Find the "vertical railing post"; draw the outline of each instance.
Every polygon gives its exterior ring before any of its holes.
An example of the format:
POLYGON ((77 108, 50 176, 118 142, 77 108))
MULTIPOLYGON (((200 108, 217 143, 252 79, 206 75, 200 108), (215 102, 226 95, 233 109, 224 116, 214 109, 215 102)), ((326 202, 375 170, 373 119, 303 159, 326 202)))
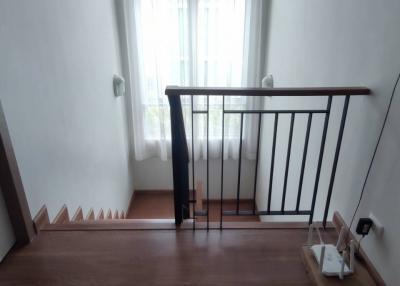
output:
POLYGON ((189 160, 187 142, 185 131, 182 109, 180 97, 178 94, 168 94, 168 98, 170 106, 171 132, 172 157, 173 173, 174 197, 175 224, 179 225, 184 221, 182 220, 190 217, 189 196, 189 179, 188 164, 189 160))
POLYGON ((303 185, 305 167, 307 156, 310 133, 312 121, 312 113, 308 113, 308 119, 306 132, 305 141, 304 145, 302 162, 299 182, 297 199, 296 206, 296 210, 297 214, 299 212, 301 196, 303 185))
POLYGON ((262 117, 262 113, 259 113, 258 116, 258 124, 257 141, 256 154, 255 171, 254 178, 253 197, 253 215, 256 215, 256 196, 257 186, 258 168, 259 156, 260 142, 261 124, 262 117))
POLYGON ((224 128, 225 104, 225 96, 222 96, 222 128, 221 143, 222 147, 221 156, 221 188, 220 193, 221 191, 220 200, 220 230, 222 230, 223 222, 223 193, 224 183, 223 179, 224 171, 224 128))
POLYGON ((269 214, 271 210, 272 190, 273 184, 273 180, 275 161, 276 139, 277 135, 278 122, 279 118, 279 114, 277 113, 275 113, 274 125, 273 138, 272 150, 271 159, 270 171, 269 184, 269 188, 268 193, 269 191, 267 207, 268 214, 269 214))
POLYGON ((326 203, 323 220, 323 224, 324 228, 326 227, 326 223, 331 199, 333 187, 334 184, 337 167, 338 160, 340 152, 343 136, 346 121, 348 108, 349 104, 350 96, 347 95, 345 98, 342 114, 339 132, 335 152, 333 165, 330 180, 327 197, 326 203))
POLYGON ((287 188, 287 182, 289 170, 290 160, 291 155, 291 151, 293 132, 294 123, 295 117, 295 113, 291 113, 290 129, 289 133, 288 146, 287 151, 286 164, 284 180, 284 184, 282 197, 281 206, 281 210, 282 214, 284 212, 286 196, 287 188))
POLYGON ((207 153, 207 182, 206 180, 207 186, 207 209, 207 232, 209 229, 210 216, 209 199, 209 95, 207 95, 207 115, 206 113, 207 119, 206 117, 207 125, 207 132, 206 137, 207 141, 206 145, 207 153))
POLYGON ((320 148, 319 158, 318 161, 316 177, 314 185, 314 189, 313 194, 311 206, 311 212, 309 218, 309 223, 310 225, 313 221, 314 212, 317 193, 319 186, 319 182, 321 170, 323 159, 325 147, 327 133, 329 121, 332 102, 332 96, 329 96, 328 99, 327 108, 327 112, 325 116, 324 126, 323 131, 320 148))
POLYGON ((237 186, 236 205, 236 212, 237 216, 239 214, 240 200, 240 193, 241 175, 241 168, 242 150, 242 145, 243 127, 243 123, 244 117, 243 113, 241 113, 240 126, 239 148, 238 169, 238 179, 237 186))
POLYGON ((193 209, 192 213, 193 223, 193 230, 195 230, 196 226, 196 207, 197 190, 195 190, 195 166, 194 147, 194 107, 193 96, 192 94, 190 98, 191 100, 191 147, 191 151, 192 159, 191 157, 192 167, 192 181, 193 209))

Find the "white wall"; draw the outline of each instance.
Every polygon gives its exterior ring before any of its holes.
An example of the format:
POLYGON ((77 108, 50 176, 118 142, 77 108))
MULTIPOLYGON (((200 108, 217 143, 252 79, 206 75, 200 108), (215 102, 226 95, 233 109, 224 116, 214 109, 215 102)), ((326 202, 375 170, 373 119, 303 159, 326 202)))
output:
MULTIPOLYGON (((141 161, 136 161, 134 169, 135 179, 135 189, 146 190, 173 190, 172 161, 162 161, 158 158, 152 158, 141 161)), ((238 169, 238 160, 229 159, 224 161, 224 199, 231 199, 236 198, 237 191, 238 169)), ((252 198, 253 194, 254 181, 255 161, 249 160, 242 158, 240 198, 245 199, 252 198)), ((211 199, 220 199, 221 183, 221 160, 211 159, 209 165, 209 185, 210 189, 209 194, 211 199)), ((195 182, 201 181, 205 192, 206 190, 206 160, 200 160, 195 162, 195 182)), ((192 168, 189 164, 189 172, 190 188, 192 188, 192 168)))
MULTIPOLYGON (((383 119, 396 76, 400 71, 400 2, 395 0, 382 1, 362 0, 346 1, 342 0, 330 1, 304 0, 298 1, 280 0, 272 1, 267 71, 274 75, 275 86, 327 86, 364 85, 372 89, 373 95, 369 97, 358 97, 351 100, 341 154, 339 161, 330 214, 335 210, 339 210, 348 224, 357 204, 361 189, 383 119)), ((384 236, 381 240, 372 233, 363 240, 363 246, 388 285, 397 285, 400 275, 395 269, 400 257, 398 238, 400 234, 400 226, 396 220, 400 214, 399 210, 400 196, 398 191, 400 166, 400 156, 398 150, 400 138, 399 96, 397 97, 377 157, 358 216, 366 216, 373 211, 386 227, 384 236)), ((318 197, 324 199, 324 192, 327 188, 331 157, 329 157, 321 181, 322 194, 318 197)), ((306 101, 293 103, 302 105, 313 104, 306 101)), ((288 102, 277 102, 278 106, 288 102)), ((331 142, 326 148, 333 148, 331 142)), ((335 119, 339 111, 334 111, 335 119)), ((316 219, 321 219, 320 211, 316 219)))
POLYGON ((80 205, 86 213, 91 206, 96 212, 100 209, 126 209, 132 192, 132 176, 129 164, 125 114, 124 98, 115 98, 113 94, 112 79, 114 73, 121 73, 118 35, 114 4, 112 0, 70 1, 55 0, 21 1, 8 0, 0 2, 0 94, 32 216, 34 216, 43 204, 47 205, 50 216, 52 219, 65 202, 71 213, 80 205))
POLYGON ((14 234, 10 220, 8 214, 1 189, 0 190, 0 228, 1 232, 0 239, 0 263, 4 257, 15 242, 15 239, 14 234))

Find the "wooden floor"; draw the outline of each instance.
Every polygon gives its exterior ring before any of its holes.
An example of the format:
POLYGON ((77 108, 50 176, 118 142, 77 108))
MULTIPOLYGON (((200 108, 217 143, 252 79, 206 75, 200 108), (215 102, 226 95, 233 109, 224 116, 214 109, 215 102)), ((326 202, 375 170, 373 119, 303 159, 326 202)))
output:
POLYGON ((174 205, 173 196, 172 192, 167 191, 163 192, 160 191, 154 192, 135 191, 134 197, 131 202, 127 215, 127 218, 132 219, 170 219, 174 218, 174 205))
MULTIPOLYGON (((135 193, 135 196, 131 203, 127 216, 127 218, 134 219, 170 219, 174 218, 174 210, 173 193, 166 191, 141 191, 135 193)), ((220 221, 220 201, 210 201, 209 210, 210 208, 210 221, 220 221)), ((224 216, 222 221, 237 221, 241 222, 246 221, 259 221, 259 216, 224 216)), ((240 202, 240 210, 252 210, 253 206, 251 200, 244 200, 240 202)), ((224 201, 223 208, 225 210, 236 210, 236 203, 232 201, 224 201)), ((206 217, 201 217, 197 217, 197 221, 206 221, 206 217)), ((204 201, 203 207, 205 210, 206 204, 204 201)))
MULTIPOLYGON (((300 250, 307 237, 307 229, 260 229, 258 230, 212 230, 208 231, 200 230, 194 232, 190 230, 104 231, 44 231, 27 247, 10 253, 0 265, 0 285, 155 285, 310 285, 310 281, 301 260, 300 250)), ((322 234, 327 242, 336 239, 336 232, 331 229, 322 234)))

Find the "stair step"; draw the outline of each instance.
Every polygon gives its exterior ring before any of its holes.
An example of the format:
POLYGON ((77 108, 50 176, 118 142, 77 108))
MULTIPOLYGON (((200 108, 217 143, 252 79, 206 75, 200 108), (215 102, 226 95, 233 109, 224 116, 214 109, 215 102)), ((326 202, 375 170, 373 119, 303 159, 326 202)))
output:
POLYGON ((84 220, 82 208, 80 207, 79 206, 75 213, 71 220, 71 221, 76 222, 82 221, 84 220))
POLYGON ((95 217, 94 210, 91 208, 88 213, 86 217, 86 220, 91 221, 95 220, 95 217))
POLYGON ((64 204, 60 210, 59 212, 54 219, 52 223, 55 224, 68 224, 70 222, 69 217, 67 206, 64 204))
POLYGON ((112 218, 114 219, 100 220, 84 221, 73 223, 75 224, 79 223, 80 224, 104 224, 123 223, 150 223, 148 224, 157 223, 175 223, 175 219, 128 219, 112 218))
POLYGON ((103 209, 100 209, 100 210, 97 216, 96 220, 104 220, 104 214, 103 209))
POLYGON ((33 220, 36 233, 39 233, 46 225, 50 224, 50 222, 49 217, 47 209, 45 205, 42 206, 42 207, 36 215, 34 219, 33 220))

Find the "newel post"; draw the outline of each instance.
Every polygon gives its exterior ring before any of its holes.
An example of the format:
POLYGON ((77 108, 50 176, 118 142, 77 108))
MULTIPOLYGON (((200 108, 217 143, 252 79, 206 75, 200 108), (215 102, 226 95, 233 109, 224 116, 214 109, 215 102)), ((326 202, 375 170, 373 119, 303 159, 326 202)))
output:
POLYGON ((171 141, 172 157, 173 175, 174 197, 175 224, 180 225, 183 220, 190 217, 189 200, 189 184, 188 161, 189 163, 188 151, 183 116, 180 95, 168 94, 168 98, 170 106, 171 132, 171 141))

